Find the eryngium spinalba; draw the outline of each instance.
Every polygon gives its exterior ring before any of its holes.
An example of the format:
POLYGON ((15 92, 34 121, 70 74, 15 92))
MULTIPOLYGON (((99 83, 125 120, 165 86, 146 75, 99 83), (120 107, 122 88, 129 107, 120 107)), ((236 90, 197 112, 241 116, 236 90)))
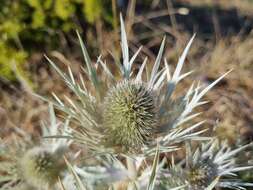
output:
POLYGON ((201 98, 216 84, 224 77, 227 73, 203 89, 200 85, 192 85, 187 92, 182 93, 177 97, 171 98, 177 84, 184 78, 188 76, 191 72, 181 74, 184 61, 195 36, 193 36, 187 45, 180 58, 174 73, 170 73, 169 66, 165 58, 163 69, 160 69, 162 57, 165 46, 166 39, 164 38, 161 44, 159 52, 150 73, 144 74, 147 69, 147 59, 144 60, 137 73, 135 72, 133 65, 134 61, 141 49, 141 47, 130 59, 125 29, 122 17, 121 16, 122 64, 113 64, 120 71, 121 77, 116 76, 102 60, 101 56, 98 58, 96 66, 92 63, 84 44, 78 32, 78 36, 86 64, 85 73, 88 75, 90 83, 86 84, 80 73, 78 83, 69 66, 68 73, 64 73, 57 65, 47 58, 52 67, 57 71, 64 80, 69 89, 73 92, 74 97, 65 97, 65 102, 53 93, 54 101, 42 97, 45 101, 53 102, 56 108, 64 112, 72 121, 75 126, 70 138, 83 145, 95 154, 107 153, 120 154, 137 154, 154 155, 158 141, 162 152, 169 152, 176 149, 175 144, 192 138, 197 139, 204 130, 199 129, 203 122, 187 127, 182 127, 183 124, 199 115, 192 113, 195 108, 205 103, 201 98), (97 70, 99 67, 104 71, 99 74, 97 70), (88 90, 85 85, 89 86, 88 90))
MULTIPOLYGON (((202 151, 198 151, 193 155, 187 155, 187 159, 180 163, 177 167, 182 171, 178 174, 168 172, 163 176, 162 163, 159 162, 159 154, 174 151, 184 142, 195 140, 201 141, 209 139, 200 135, 207 130, 199 128, 203 122, 193 124, 189 121, 201 114, 192 112, 195 108, 206 103, 206 101, 202 101, 202 97, 224 77, 226 73, 208 86, 194 83, 186 90, 181 91, 177 97, 173 93, 178 83, 192 72, 182 73, 182 68, 188 51, 193 41, 194 35, 190 40, 180 58, 173 74, 171 74, 168 63, 164 59, 164 67, 161 67, 163 53, 165 46, 166 38, 163 39, 159 52, 150 73, 146 65, 148 59, 144 59, 142 64, 136 73, 133 66, 134 61, 141 49, 139 49, 130 57, 126 34, 122 17, 121 18, 121 31, 122 65, 116 59, 114 66, 118 68, 121 77, 115 75, 115 69, 112 73, 100 55, 95 65, 93 64, 78 32, 78 36, 86 64, 84 71, 89 79, 88 86, 80 73, 78 80, 69 66, 68 73, 63 72, 57 65, 47 58, 51 65, 61 76, 69 89, 73 92, 73 96, 67 97, 63 100, 53 93, 54 101, 43 98, 54 104, 56 108, 65 113, 65 117, 71 119, 72 131, 69 135, 71 139, 81 144, 92 154, 103 159, 110 155, 115 161, 119 156, 121 165, 125 167, 121 161, 122 155, 127 156, 126 166, 130 173, 127 177, 130 187, 137 182, 146 189, 153 189, 160 182, 165 189, 198 189, 218 187, 237 187, 253 185, 221 179, 219 177, 234 175, 235 172, 252 168, 253 167, 237 167, 234 163, 233 156, 245 147, 232 151, 224 145, 218 152, 212 152, 213 145, 202 151), (138 170, 141 165, 140 159, 146 164, 149 156, 156 154, 152 167, 148 166, 144 169, 138 170), (134 159, 128 157, 129 151, 134 159), (187 166, 181 166, 188 161, 187 166), (97 70, 102 69, 102 73, 97 70)), ((82 171, 83 175, 86 176, 86 172, 82 171)))

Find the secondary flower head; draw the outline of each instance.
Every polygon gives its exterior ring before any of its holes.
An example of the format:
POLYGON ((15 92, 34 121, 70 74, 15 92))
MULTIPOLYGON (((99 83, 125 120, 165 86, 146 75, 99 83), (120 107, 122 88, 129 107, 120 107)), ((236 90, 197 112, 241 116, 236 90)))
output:
MULTIPOLYGON (((3 188, 10 189, 45 189, 52 188, 58 180, 58 177, 60 177, 65 167, 63 156, 71 142, 66 139, 44 139, 38 143, 28 134, 20 129, 18 129, 19 134, 23 137, 16 137, 12 139, 12 143, 1 143, 0 150, 0 181, 4 182, 3 188)), ((50 115, 50 128, 45 123, 42 127, 42 136, 49 136, 64 135, 63 131, 59 130, 63 128, 66 129, 68 124, 68 119, 65 123, 57 122, 53 108, 51 104, 49 109, 50 115)))
POLYGON ((186 173, 186 178, 190 185, 192 190, 198 190, 207 188, 217 177, 218 175, 217 165, 215 165, 212 161, 207 159, 208 160, 201 161, 195 165, 189 167, 186 173))
POLYGON ((22 157, 21 162, 21 167, 24 177, 25 180, 31 185, 35 187, 40 187, 47 186, 49 187, 55 183, 60 175, 62 170, 64 169, 64 162, 61 156, 63 155, 58 155, 45 148, 37 147, 35 147, 26 152, 24 156, 22 157))
POLYGON ((175 164, 171 167, 170 171, 163 170, 162 173, 161 184, 164 185, 165 183, 167 188, 173 188, 172 184, 174 185, 173 181, 177 182, 180 178, 180 184, 186 186, 182 189, 189 190, 205 190, 209 188, 211 184, 213 187, 237 189, 243 189, 248 186, 252 187, 253 185, 252 183, 245 183, 235 178, 229 179, 227 178, 232 176, 235 177, 237 172, 241 171, 250 170, 253 168, 252 166, 239 166, 236 162, 236 158, 237 154, 250 147, 252 147, 253 144, 248 144, 232 150, 225 141, 221 142, 215 139, 207 143, 202 144, 201 148, 197 148, 195 152, 192 152, 191 148, 187 146, 187 153, 188 151, 185 167, 181 164, 175 164))

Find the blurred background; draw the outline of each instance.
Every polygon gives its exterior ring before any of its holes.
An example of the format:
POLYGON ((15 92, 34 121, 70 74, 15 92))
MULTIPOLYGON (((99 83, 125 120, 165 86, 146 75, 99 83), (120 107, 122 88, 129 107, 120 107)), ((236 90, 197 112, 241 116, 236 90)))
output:
MULTIPOLYGON (((91 57, 95 61, 100 54, 106 60, 108 65, 113 67, 113 59, 120 60, 119 25, 119 13, 123 14, 125 20, 127 33, 132 54, 142 45, 143 49, 137 61, 141 63, 146 56, 149 60, 152 65, 158 51, 162 38, 166 34, 167 45, 165 55, 172 68, 175 64, 189 39, 195 32, 197 35, 186 61, 186 69, 194 70, 194 75, 183 81, 177 93, 183 92, 194 78, 206 84, 211 82, 222 74, 231 69, 234 71, 204 97, 209 103, 202 108, 203 114, 199 119, 207 119, 206 126, 211 128, 216 127, 215 134, 221 139, 227 139, 231 145, 252 140, 253 134, 253 6, 253 0, 114 0, 0 0, 0 137, 8 138, 17 126, 29 132, 36 134, 41 121, 47 118, 47 104, 34 97, 33 92, 45 96, 50 96, 51 92, 58 94, 69 94, 60 78, 45 60, 44 54, 53 59, 62 69, 66 69, 66 65, 70 65, 76 75, 80 72, 84 62, 76 34, 76 29, 80 32, 85 42, 91 57)), ((253 182, 252 171, 242 177, 253 182)), ((246 159, 253 156, 246 152, 242 159, 246 159)))

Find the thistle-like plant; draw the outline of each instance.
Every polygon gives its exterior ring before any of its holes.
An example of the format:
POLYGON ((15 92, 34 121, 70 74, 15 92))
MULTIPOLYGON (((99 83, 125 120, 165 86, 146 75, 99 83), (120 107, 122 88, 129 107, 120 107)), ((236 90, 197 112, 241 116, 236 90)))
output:
MULTIPOLYGON (((191 152, 187 153, 187 159, 182 161, 187 163, 187 168, 180 165, 170 168, 169 172, 164 172, 164 162, 159 159, 160 153, 166 153, 177 150, 182 142, 196 140, 201 141, 211 139, 201 136, 206 129, 199 129, 203 122, 196 123, 190 126, 186 123, 199 115, 199 113, 192 113, 195 108, 206 103, 200 99, 228 73, 223 75, 206 87, 192 84, 186 92, 182 92, 177 98, 173 93, 178 83, 192 72, 180 74, 188 51, 193 41, 194 35, 190 40, 178 61, 175 71, 172 76, 168 64, 164 59, 164 67, 161 68, 162 56, 165 45, 165 37, 163 40, 157 57, 150 73, 146 67, 147 59, 144 60, 137 73, 134 70, 133 64, 141 48, 130 58, 126 34, 122 17, 121 18, 121 32, 122 64, 115 62, 121 77, 116 77, 99 55, 96 65, 93 65, 79 33, 77 33, 87 67, 83 69, 87 75, 90 83, 86 84, 81 74, 78 81, 68 66, 68 74, 59 69, 56 64, 46 57, 54 69, 59 73, 74 96, 70 97, 65 96, 65 100, 60 99, 55 93, 53 101, 42 97, 46 101, 52 102, 56 108, 62 111, 66 116, 71 118, 72 131, 67 137, 65 135, 61 138, 70 138, 82 145, 94 159, 98 161, 96 166, 90 166, 84 165, 71 167, 72 172, 79 185, 79 189, 98 189, 102 187, 106 189, 144 189, 152 190, 157 189, 203 189, 210 190, 214 187, 221 186, 232 187, 232 188, 250 184, 243 184, 233 181, 223 181, 219 178, 237 171, 248 169, 252 167, 238 167, 233 164, 233 156, 240 150, 248 146, 231 151, 225 147, 218 151, 208 155, 203 151, 197 151, 192 157, 191 152), (99 77, 97 69, 102 68, 104 72, 99 77), (149 161, 154 156, 152 165, 149 161)), ((66 180, 69 187, 73 187, 74 182, 67 175, 63 182, 62 189, 66 180)), ((204 150, 210 153, 212 145, 204 150)))
MULTIPOLYGON (((55 183, 58 181, 58 177, 61 177, 63 171, 65 167, 63 156, 71 142, 66 139, 50 139, 42 140, 38 143, 32 139, 30 135, 19 129, 17 129, 22 136, 22 138, 17 140, 10 144, 7 143, 2 146, 0 150, 1 150, 0 157, 4 157, 0 162, 0 171, 4 175, 0 177, 0 181, 4 184, 0 189, 13 189, 18 188, 23 189, 46 189, 54 187, 55 183)), ((50 126, 43 124, 42 129, 43 133, 41 134, 44 136, 55 136, 60 134, 64 136, 64 133, 60 132, 61 126, 62 125, 64 131, 68 125, 68 120, 63 124, 57 121, 53 109, 52 104, 50 107, 50 126)))
POLYGON ((114 64, 118 67, 122 77, 119 79, 112 73, 100 56, 99 57, 95 67, 92 63, 83 42, 78 34, 85 60, 87 70, 84 69, 90 80, 91 84, 88 90, 82 76, 80 74, 80 84, 74 77, 70 67, 68 69, 68 74, 61 71, 48 57, 47 59, 64 80, 71 91, 75 94, 75 98, 66 97, 66 102, 60 99, 57 95, 53 94, 55 101, 46 100, 52 102, 60 110, 66 113, 78 127, 74 129, 71 135, 75 141, 86 145, 94 154, 99 153, 106 153, 134 155, 154 155, 157 143, 158 141, 162 152, 167 152, 175 149, 174 144, 190 139, 197 139, 204 130, 200 130, 201 122, 187 128, 180 127, 186 122, 200 114, 191 114, 194 108, 206 102, 200 100, 205 94, 211 88, 227 74, 225 74, 208 86, 204 88, 199 85, 192 85, 186 93, 177 98, 172 98, 172 94, 178 82, 190 74, 191 72, 180 74, 187 53, 193 41, 194 37, 192 37, 179 60, 174 74, 171 76, 170 69, 165 59, 164 68, 160 69, 163 51, 165 46, 165 37, 163 40, 158 55, 151 72, 144 76, 144 71, 146 68, 147 59, 145 59, 136 76, 133 71, 133 63, 141 48, 134 54, 132 58, 129 58, 129 50, 123 20, 121 17, 121 40, 123 64, 114 64), (104 71, 103 76, 99 77, 96 70, 100 66, 104 71))

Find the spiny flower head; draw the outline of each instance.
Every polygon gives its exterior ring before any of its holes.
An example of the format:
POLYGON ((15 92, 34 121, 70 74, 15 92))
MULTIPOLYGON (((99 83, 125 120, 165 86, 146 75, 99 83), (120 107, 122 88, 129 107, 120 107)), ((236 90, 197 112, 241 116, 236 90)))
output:
POLYGON ((49 186, 55 183, 60 175, 61 172, 64 168, 64 163, 58 161, 61 159, 61 155, 54 154, 54 153, 50 151, 45 148, 37 147, 36 147, 26 152, 26 154, 22 157, 21 162, 21 167, 25 180, 31 185, 35 187, 38 187, 49 186))
POLYGON ((136 150, 140 149, 143 145, 148 143, 155 131, 157 123, 157 119, 156 100, 154 94, 152 93, 152 89, 148 89, 145 84, 128 81, 124 81, 117 84, 115 87, 111 88, 105 98, 104 105, 103 117, 104 121, 104 126, 106 130, 106 141, 111 145, 118 145, 126 151, 129 150, 136 150))

